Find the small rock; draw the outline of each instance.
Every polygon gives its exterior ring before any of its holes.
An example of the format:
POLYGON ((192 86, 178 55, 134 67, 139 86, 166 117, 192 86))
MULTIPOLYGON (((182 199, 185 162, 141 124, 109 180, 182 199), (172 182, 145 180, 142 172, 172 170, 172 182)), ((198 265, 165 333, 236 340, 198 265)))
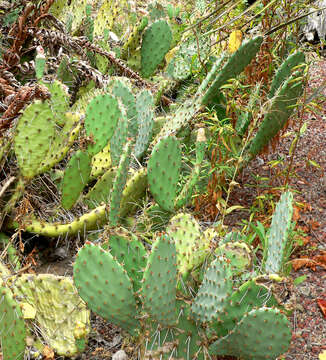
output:
POLYGON ((120 350, 118 351, 112 356, 112 360, 128 360, 128 357, 124 350, 120 350))

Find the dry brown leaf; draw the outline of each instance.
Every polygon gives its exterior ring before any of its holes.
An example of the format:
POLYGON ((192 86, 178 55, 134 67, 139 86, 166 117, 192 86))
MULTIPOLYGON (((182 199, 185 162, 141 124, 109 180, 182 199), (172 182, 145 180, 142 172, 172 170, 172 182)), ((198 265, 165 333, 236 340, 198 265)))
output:
POLYGON ((316 270, 316 266, 319 266, 325 269, 326 269, 326 252, 323 252, 322 255, 317 255, 310 259, 308 258, 301 258, 292 260, 292 266, 295 271, 303 267, 307 267, 312 269, 314 271, 316 270))
POLYGON ((326 317, 326 300, 321 299, 317 299, 317 303, 321 310, 324 316, 325 319, 326 317))
POLYGON ((301 259, 296 259, 292 260, 292 266, 295 271, 296 271, 303 267, 308 267, 312 269, 314 272, 316 269, 316 262, 311 259, 307 258, 299 258, 301 259))
POLYGON ((300 218, 300 211, 301 209, 297 206, 294 205, 293 208, 293 221, 298 221, 300 218))
POLYGON ((44 360, 54 360, 54 351, 50 347, 46 345, 46 347, 45 345, 42 351, 42 355, 44 356, 44 360))

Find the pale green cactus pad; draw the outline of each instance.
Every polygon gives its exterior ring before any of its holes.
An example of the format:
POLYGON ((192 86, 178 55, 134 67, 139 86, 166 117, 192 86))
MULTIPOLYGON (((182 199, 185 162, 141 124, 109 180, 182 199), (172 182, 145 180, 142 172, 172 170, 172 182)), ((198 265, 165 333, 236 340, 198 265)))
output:
POLYGON ((16 278, 14 285, 14 291, 19 297, 23 303, 27 303, 36 309, 35 321, 37 322, 44 341, 59 355, 64 356, 73 356, 77 355, 78 351, 74 334, 75 327, 83 323, 85 327, 85 331, 84 335, 86 340, 90 329, 90 313, 85 304, 79 296, 70 278, 61 276, 57 276, 50 274, 24 274, 16 278))

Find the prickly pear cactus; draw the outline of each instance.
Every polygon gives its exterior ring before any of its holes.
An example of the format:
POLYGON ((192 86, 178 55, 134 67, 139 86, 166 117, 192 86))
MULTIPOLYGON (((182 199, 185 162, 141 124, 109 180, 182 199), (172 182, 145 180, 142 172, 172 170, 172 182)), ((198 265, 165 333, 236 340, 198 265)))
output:
POLYGON ((51 108, 48 102, 43 102, 39 100, 36 100, 25 109, 22 116, 20 118, 16 129, 16 133, 14 141, 15 152, 20 169, 23 176, 30 179, 44 171, 42 164, 48 153, 55 138, 55 119, 51 108))
POLYGON ((270 229, 270 233, 268 239, 268 243, 267 258, 265 264, 265 271, 268 273, 278 273, 281 271, 287 256, 286 251, 286 247, 288 243, 289 230, 290 228, 293 212, 293 208, 292 204, 293 198, 293 194, 290 192, 286 192, 282 194, 272 218, 272 223, 270 229))
POLYGON ((110 209, 109 218, 111 226, 116 226, 118 222, 121 202, 122 197, 121 196, 122 193, 127 181, 128 170, 130 161, 131 149, 131 141, 128 141, 124 147, 123 153, 120 160, 112 186, 110 196, 110 209))
POLYGON ((62 189, 62 198, 61 203, 64 209, 70 209, 75 203, 78 199, 82 191, 89 180, 91 171, 91 159, 88 153, 78 150, 72 157, 67 165, 64 176, 63 180, 62 189))
POLYGON ((202 283, 198 291, 197 296, 194 301, 191 308, 193 316, 195 319, 204 323, 213 321, 218 319, 220 313, 224 312, 225 304, 232 291, 232 269, 224 257, 217 257, 210 265, 206 272, 202 283))
POLYGON ((151 192, 157 202, 164 210, 173 211, 174 207, 174 202, 176 197, 177 185, 179 177, 181 165, 181 153, 178 140, 173 135, 160 140, 154 147, 150 158, 148 162, 148 180, 151 192))
POLYGON ((216 93, 222 85, 226 84, 228 80, 235 77, 240 74, 251 61, 255 56, 259 50, 263 40, 263 36, 258 36, 243 43, 234 54, 230 57, 222 68, 219 74, 208 89, 203 98, 202 103, 206 105, 213 99, 216 93))
POLYGON ((134 235, 126 232, 122 230, 116 230, 115 233, 109 236, 108 245, 110 252, 124 268, 126 270, 129 277, 133 283, 133 288, 136 293, 141 287, 141 281, 143 276, 143 272, 145 268, 147 260, 147 253, 141 241, 134 235))
POLYGON ((87 107, 85 117, 85 128, 87 136, 90 137, 91 144, 88 147, 88 152, 92 155, 96 154, 104 148, 115 132, 117 123, 122 116, 118 101, 118 100, 111 95, 107 94, 99 95, 91 100, 87 107))
POLYGON ((216 249, 215 252, 218 255, 226 257, 229 261, 231 265, 233 273, 238 275, 246 270, 248 270, 251 264, 251 251, 247 244, 243 242, 228 242, 230 243, 223 244, 216 249))
POLYGON ((116 175, 116 168, 111 168, 100 177, 94 186, 87 194, 84 198, 83 201, 87 204, 89 208, 93 209, 100 205, 103 202, 108 204, 111 189, 113 184, 114 179, 116 175))
POLYGON ((0 322, 0 333, 1 347, 4 360, 23 360, 26 346, 26 331, 25 324, 20 306, 18 304, 15 300, 12 291, 0 280, 0 311, 1 315, 0 322))
POLYGON ((107 320, 119 326, 132 334, 139 324, 136 318, 138 312, 133 292, 133 284, 123 268, 113 257, 110 253, 93 244, 88 242, 81 249, 78 253, 74 267, 74 282, 77 288, 79 294, 86 303, 89 308, 107 320))
POLYGON ((161 324, 168 326, 174 325, 177 319, 176 306, 176 274, 177 276, 176 262, 175 245, 168 235, 161 235, 153 245, 152 250, 147 262, 143 277, 143 282, 141 292, 141 297, 144 308, 151 316, 154 319, 161 324))
POLYGON ((143 36, 142 42, 141 53, 141 64, 142 74, 144 77, 148 77, 152 75, 157 67, 163 60, 165 55, 169 51, 172 39, 172 33, 170 28, 168 24, 165 20, 158 20, 145 29, 143 36))
POLYGON ((119 163, 124 147, 127 142, 128 134, 128 120, 124 109, 120 109, 123 110, 122 114, 121 118, 120 118, 115 131, 110 141, 110 153, 112 164, 113 166, 117 166, 119 163))
POLYGON ((14 285, 14 291, 19 297, 23 303, 27 303, 35 309, 35 320, 38 324, 38 327, 44 340, 58 355, 65 356, 75 356, 79 352, 85 350, 77 348, 74 332, 77 325, 83 324, 85 329, 83 338, 86 345, 87 336, 90 330, 90 314, 85 305, 81 300, 70 278, 61 276, 57 276, 50 274, 24 274, 16 278, 14 285))
POLYGON ((271 98, 275 95, 276 92, 285 80, 290 77, 292 72, 295 67, 299 65, 304 63, 305 59, 305 54, 299 51, 289 55, 287 59, 283 62, 277 71, 272 81, 269 93, 268 92, 268 97, 271 98))
POLYGON ((128 125, 128 137, 135 137, 137 133, 138 129, 138 122, 137 118, 138 114, 136 106, 136 100, 133 94, 131 89, 131 85, 127 79, 114 79, 110 84, 111 90, 113 95, 121 100, 125 108, 127 113, 128 125))
POLYGON ((283 129, 294 109, 293 107, 296 103, 303 90, 303 83, 297 71, 285 81, 274 97, 268 110, 254 138, 252 140, 248 151, 252 158, 261 152, 263 149, 278 132, 283 129))
POLYGON ((247 360, 264 360, 262 359, 274 360, 288 349, 291 338, 291 331, 289 327, 289 323, 285 315, 281 313, 279 309, 263 308, 252 310, 242 318, 240 322, 224 337, 213 343, 209 348, 210 354, 217 355, 229 355, 238 357, 247 360))
POLYGON ((167 228, 167 232, 174 241, 176 246, 178 270, 183 275, 187 274, 189 270, 202 263, 209 250, 210 239, 202 236, 200 227, 196 220, 189 214, 184 214, 182 213, 175 216, 171 219, 167 228))
POLYGON ((254 309, 266 306, 270 307, 277 306, 277 302, 270 290, 266 286, 259 284, 254 280, 249 280, 243 284, 235 291, 234 291, 225 304, 225 311, 221 312, 217 321, 212 324, 210 330, 216 335, 220 337, 222 336, 226 336, 228 332, 232 330, 238 324, 245 314, 254 309))
POLYGON ((134 151, 135 156, 140 159, 147 149, 152 136, 154 111, 154 102, 152 94, 148 90, 144 90, 138 94, 136 99, 137 119, 138 129, 134 151))

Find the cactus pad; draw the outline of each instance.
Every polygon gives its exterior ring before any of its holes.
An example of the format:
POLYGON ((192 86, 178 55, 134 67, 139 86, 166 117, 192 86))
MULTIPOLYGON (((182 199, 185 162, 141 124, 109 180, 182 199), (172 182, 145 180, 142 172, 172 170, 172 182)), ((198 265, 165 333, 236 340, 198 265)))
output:
POLYGON ((107 94, 99 95, 91 100, 87 107, 85 117, 85 127, 86 133, 91 139, 91 143, 88 147, 88 152, 92 155, 94 155, 103 149, 111 138, 115 131, 118 120, 121 118, 121 111, 119 105, 118 100, 111 95, 107 94))
POLYGON ((230 57, 221 70, 219 74, 208 89, 203 98, 202 103, 206 105, 213 99, 216 93, 222 85, 226 84, 229 79, 234 78, 240 74, 251 61, 255 56, 259 50, 263 40, 263 36, 258 36, 243 43, 234 54, 230 57))
POLYGON ((61 205, 66 209, 70 209, 75 203, 78 199, 83 189, 87 183, 89 179, 91 170, 91 159, 88 153, 79 150, 73 155, 68 164, 64 175, 62 187, 62 198, 61 205))
POLYGON ((224 309, 227 303, 227 300, 231 293, 232 289, 232 273, 231 268, 226 259, 222 257, 217 257, 210 265, 206 271, 203 281, 198 291, 198 293, 192 305, 192 312, 195 319, 204 323, 219 319, 219 313, 224 312, 224 309))
POLYGON ((25 324, 20 307, 16 302, 10 289, 1 283, 0 290, 0 312, 1 316, 0 321, 0 337, 3 356, 3 360, 23 360, 26 344, 25 342, 26 334, 25 324))
POLYGON ((288 236, 292 218, 293 210, 292 202, 293 200, 293 194, 290 192, 286 192, 282 194, 282 195, 277 205, 274 213, 272 219, 272 223, 270 229, 270 233, 268 239, 268 244, 267 257, 265 265, 265 271, 268 273, 279 273, 281 270, 287 255, 286 252, 286 247, 288 243, 288 236))
POLYGON ((40 100, 36 100, 25 109, 22 116, 20 118, 16 129, 15 142, 15 152, 22 175, 28 178, 32 178, 43 171, 41 164, 51 148, 53 142, 55 137, 55 120, 50 106, 48 102, 41 102, 40 100))
POLYGON ((126 270, 129 277, 133 283, 133 287, 135 292, 141 288, 141 282, 143 275, 143 271, 146 265, 147 259, 147 254, 142 242, 138 240, 136 236, 129 234, 122 233, 122 234, 117 233, 109 237, 109 245, 111 253, 124 268, 126 270))
POLYGON ((202 237, 201 230, 196 220, 189 214, 182 214, 182 213, 175 216, 171 219, 167 229, 167 232, 174 241, 176 246, 178 265, 178 269, 181 274, 185 274, 194 267, 202 263, 209 248, 209 239, 202 237))
POLYGON ((176 196, 177 185, 179 178, 181 163, 181 153, 178 140, 173 135, 160 140, 154 147, 150 158, 148 162, 148 180, 151 192, 157 202, 164 210, 173 211, 174 207, 174 203, 176 196))
POLYGON ((165 20, 160 20, 155 22, 145 29, 143 36, 142 42, 141 53, 141 64, 142 74, 144 77, 148 77, 152 75, 157 67, 163 60, 167 52, 169 51, 172 39, 172 33, 170 28, 168 24, 165 20))
POLYGON ((151 254, 148 259, 147 265, 143 277, 143 282, 141 292, 141 296, 144 308, 150 315, 153 318, 161 324, 167 326, 175 324, 176 320, 176 276, 177 272, 176 265, 176 254, 174 242, 167 235, 161 235, 153 245, 151 254))
POLYGON ((37 275, 31 274, 23 274, 17 278, 14 284, 14 292, 21 298, 23 302, 32 306, 36 311, 35 319, 37 322, 42 336, 45 341, 58 355, 65 356, 75 356, 78 352, 74 332, 77 324, 83 324, 85 328, 84 337, 85 341, 90 330, 90 314, 85 305, 81 300, 70 278, 61 276, 55 276, 51 274, 41 274, 37 275))
POLYGON ((209 350, 211 354, 236 356, 245 360, 275 360, 278 356, 287 351, 290 344, 291 336, 291 331, 289 327, 289 322, 286 317, 278 309, 266 308, 259 309, 250 311, 237 325, 228 335, 218 340, 210 346, 209 350))
POLYGON ((154 107, 154 101, 151 92, 147 90, 144 90, 138 94, 136 100, 137 115, 138 127, 138 132, 135 145, 134 152, 135 155, 138 159, 141 158, 144 153, 147 149, 152 136, 153 123, 154 107))
POLYGON ((91 243, 87 243, 78 253, 74 267, 74 281, 80 296, 87 304, 90 309, 109 321, 121 327, 128 332, 133 333, 134 328, 138 326, 138 322, 135 318, 137 314, 136 302, 133 293, 133 286, 130 279, 120 264, 114 259, 110 253, 91 243))
POLYGON ((272 139, 286 124, 293 111, 293 107, 296 103, 303 90, 303 83, 302 78, 295 79, 300 75, 298 73, 294 73, 291 77, 286 80, 273 99, 269 108, 255 136, 250 143, 249 152, 252 157, 260 153, 263 149, 272 139))
POLYGON ((96 208, 99 204, 103 202, 107 204, 109 200, 109 197, 113 182, 116 174, 116 170, 115 168, 111 168, 103 175, 98 180, 94 186, 87 194, 84 198, 84 202, 88 205, 88 207, 92 209, 96 208))
POLYGON ((125 144, 125 146, 120 161, 119 165, 116 171, 116 175, 113 182, 110 195, 110 208, 109 219, 112 226, 117 225, 119 216, 121 202, 123 190, 126 184, 127 180, 128 170, 130 161, 131 149, 131 140, 125 144))
POLYGON ((275 95, 276 92, 282 84, 287 78, 291 76, 291 73, 295 67, 305 62, 305 57, 304 53, 300 52, 296 52, 294 53, 289 55, 288 57, 282 64, 277 71, 272 81, 269 93, 268 92, 268 97, 271 98, 275 95))

